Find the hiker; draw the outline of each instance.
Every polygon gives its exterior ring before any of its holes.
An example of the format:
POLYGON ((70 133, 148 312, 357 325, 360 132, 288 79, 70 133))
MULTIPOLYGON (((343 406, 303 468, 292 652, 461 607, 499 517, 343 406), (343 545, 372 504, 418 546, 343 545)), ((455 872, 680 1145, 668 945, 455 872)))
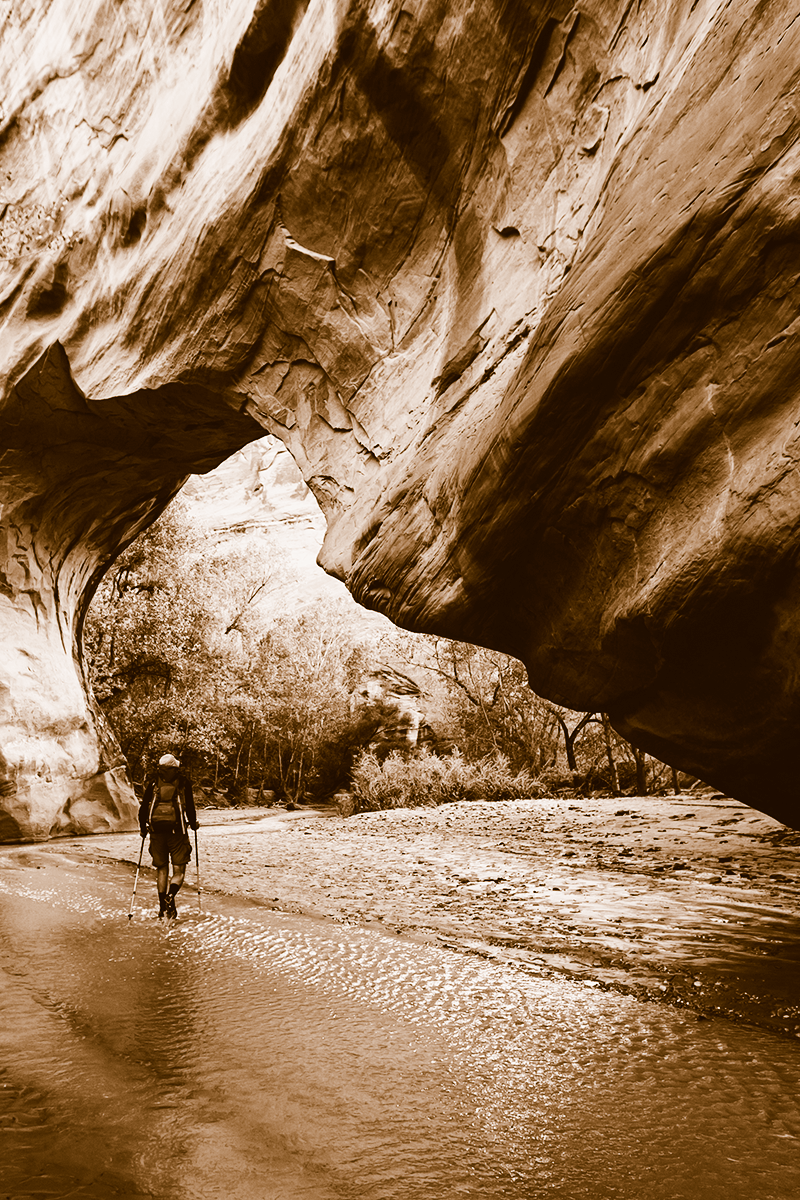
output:
POLYGON ((165 754, 160 758, 157 771, 147 784, 139 811, 139 823, 143 840, 149 829, 150 837, 149 849, 157 874, 157 887, 159 903, 159 919, 177 917, 175 898, 184 880, 186 867, 192 855, 188 829, 198 829, 191 779, 180 770, 180 761, 171 754, 165 754), (169 878, 170 858, 172 863, 172 878, 169 878))

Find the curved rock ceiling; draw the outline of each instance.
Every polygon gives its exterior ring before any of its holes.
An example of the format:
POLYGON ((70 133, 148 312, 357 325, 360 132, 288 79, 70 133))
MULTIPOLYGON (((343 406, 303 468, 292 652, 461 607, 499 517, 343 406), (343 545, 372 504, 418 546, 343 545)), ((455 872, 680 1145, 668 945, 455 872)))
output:
POLYGON ((121 547, 154 518, 190 472, 207 470, 266 429, 284 439, 323 506, 330 526, 320 560, 364 602, 404 625, 501 648, 525 660, 534 690, 573 708, 602 709, 637 744, 790 823, 797 809, 798 631, 800 160, 800 19, 784 0, 588 0, 580 4, 494 0, 191 0, 11 0, 0 35, 0 358, 3 404, 0 720, 5 838, 130 819, 119 754, 80 681, 79 620, 96 581, 121 547))

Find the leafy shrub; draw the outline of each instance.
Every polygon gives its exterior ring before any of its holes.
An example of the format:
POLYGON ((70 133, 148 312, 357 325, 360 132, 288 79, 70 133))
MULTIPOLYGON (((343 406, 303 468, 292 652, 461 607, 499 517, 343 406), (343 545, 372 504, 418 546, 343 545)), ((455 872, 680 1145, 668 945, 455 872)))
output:
POLYGON ((490 800, 495 801, 545 794, 526 769, 514 774, 503 754, 477 761, 469 762, 457 751, 443 758, 424 750, 419 756, 408 759, 393 751, 382 761, 370 750, 360 755, 354 767, 351 786, 359 811, 374 811, 404 807, 434 806, 448 802, 467 800, 490 800))
MULTIPOLYGON (((546 793, 526 767, 515 772, 504 754, 498 754, 484 759, 477 763, 465 764, 470 772, 477 772, 477 788, 483 791, 485 799, 495 801, 519 798, 543 797, 546 793)), ((468 794, 465 799, 474 798, 468 794)))

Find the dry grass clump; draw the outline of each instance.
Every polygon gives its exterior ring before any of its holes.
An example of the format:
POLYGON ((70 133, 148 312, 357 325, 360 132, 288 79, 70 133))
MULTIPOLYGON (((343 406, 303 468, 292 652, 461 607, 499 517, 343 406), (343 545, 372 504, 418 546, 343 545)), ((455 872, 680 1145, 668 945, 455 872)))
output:
POLYGON ((426 751, 410 760, 393 751, 382 763, 371 750, 361 754, 354 768, 351 787, 359 811, 371 811, 407 807, 435 806, 446 802, 484 800, 497 801, 545 794, 528 771, 513 772, 505 756, 499 755, 470 763, 457 751, 443 758, 426 751))

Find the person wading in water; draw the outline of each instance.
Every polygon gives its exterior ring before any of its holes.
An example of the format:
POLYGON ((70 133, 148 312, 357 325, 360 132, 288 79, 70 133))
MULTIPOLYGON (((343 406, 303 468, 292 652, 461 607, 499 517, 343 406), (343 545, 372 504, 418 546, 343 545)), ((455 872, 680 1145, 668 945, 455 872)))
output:
POLYGON ((188 829, 196 830, 198 826, 191 781, 180 769, 180 761, 171 754, 165 754, 159 761, 157 772, 147 784, 139 811, 139 824, 143 840, 149 829, 150 837, 149 848, 153 863, 157 870, 157 886, 159 902, 159 919, 177 917, 175 897, 184 880, 186 867, 192 855, 188 829), (172 876, 169 880, 170 858, 172 863, 172 876))

